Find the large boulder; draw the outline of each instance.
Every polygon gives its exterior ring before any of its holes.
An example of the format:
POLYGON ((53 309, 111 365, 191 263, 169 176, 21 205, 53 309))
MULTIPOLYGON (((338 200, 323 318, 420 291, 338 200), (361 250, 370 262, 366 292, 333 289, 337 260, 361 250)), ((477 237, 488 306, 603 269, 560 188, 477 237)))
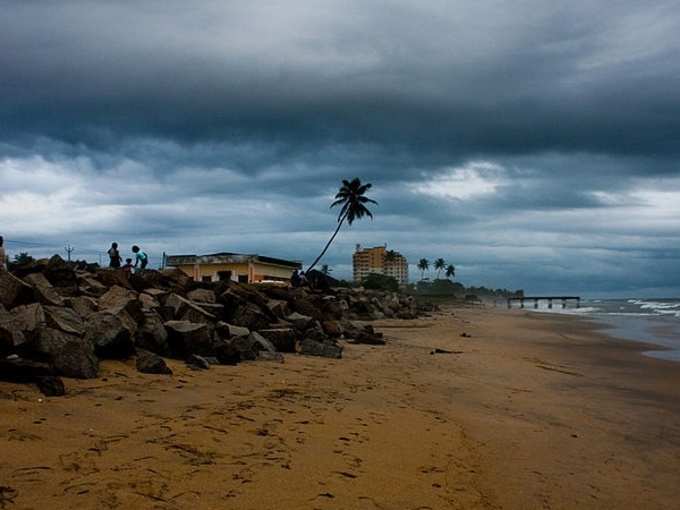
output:
POLYGON ((102 311, 91 315, 88 320, 85 327, 85 334, 84 338, 93 345, 96 353, 101 358, 124 359, 130 357, 134 351, 134 345, 130 331, 124 324, 118 316, 106 311, 102 311))
POLYGON ((105 285, 98 280, 91 273, 77 273, 78 287, 81 293, 93 297, 99 297, 105 293, 106 293, 109 287, 105 285))
POLYGON ((26 338, 23 332, 17 329, 12 325, 11 320, 3 321, 2 317, 0 317, 0 356, 13 353, 26 344, 26 338))
POLYGON ((323 331, 332 338, 340 338, 343 334, 343 330, 342 326, 340 322, 336 320, 328 320, 321 323, 323 331))
POLYGON ((53 369, 48 363, 35 361, 22 358, 15 356, 5 358, 0 358, 0 380, 19 383, 27 383, 36 382, 38 377, 54 375, 53 369))
POLYGON ((303 331, 312 323, 313 319, 312 317, 300 314, 300 313, 295 312, 285 317, 285 321, 292 323, 295 328, 301 331, 303 331))
POLYGON ((146 292, 140 294, 138 299, 141 303, 144 310, 153 310, 158 308, 161 306, 158 300, 152 295, 146 292))
POLYGON ((260 307, 253 303, 245 302, 232 311, 230 321, 236 325, 249 328, 251 330, 263 329, 268 327, 272 319, 263 312, 260 307))
POLYGON ((33 287, 5 270, 0 270, 0 304, 9 309, 19 305, 27 304, 33 301, 34 297, 33 287))
POLYGON ((163 358, 154 353, 140 349, 137 350, 136 365, 137 370, 142 373, 168 375, 172 375, 172 370, 168 367, 163 358))
POLYGON ((75 297, 69 297, 65 299, 65 305, 72 309, 83 319, 87 318, 90 315, 98 310, 98 304, 95 298, 85 296, 79 296, 75 297))
POLYGON ((191 354, 197 354, 207 356, 213 356, 215 353, 215 344, 211 329, 207 324, 199 323, 194 323, 187 321, 167 321, 164 324, 168 334, 168 343, 171 352, 179 357, 184 358, 191 354))
POLYGON ((36 383, 38 388, 44 396, 62 396, 66 393, 64 384, 60 377, 56 376, 49 376, 41 376, 37 377, 36 383))
POLYGON ((216 324, 215 331, 217 335, 221 338, 226 339, 230 339, 236 337, 247 336, 250 334, 250 330, 246 327, 238 326, 221 321, 216 324))
POLYGON ((99 366, 99 361, 95 354, 93 345, 87 340, 54 328, 46 327, 41 330, 37 340, 32 343, 32 351, 43 356, 51 362, 58 374, 68 377, 87 379, 97 377, 99 366))
POLYGON ((275 347, 276 351, 292 353, 295 352, 297 334, 295 330, 290 328, 275 328, 273 329, 267 329, 259 330, 258 333, 271 342, 271 344, 275 347))
POLYGON ((261 350, 272 354, 276 354, 276 349, 271 342, 257 332, 252 332, 248 337, 236 337, 231 341, 233 345, 240 354, 240 358, 243 360, 256 360, 261 350))
POLYGON ((24 277, 24 281, 33 286, 34 295, 34 299, 42 304, 56 306, 64 306, 64 300, 54 289, 52 285, 42 273, 32 273, 24 277))
POLYGON ((48 326, 61 330, 67 333, 78 335, 82 335, 84 330, 84 324, 80 316, 73 310, 69 308, 54 306, 45 306, 44 308, 46 320, 48 326))
POLYGON ((135 336, 137 332, 139 323, 143 322, 144 318, 144 313, 142 308, 142 304, 137 298, 137 294, 119 286, 114 286, 106 293, 100 297, 98 301, 100 309, 116 316, 128 330, 131 337, 135 336))
POLYGON ((168 335, 161 316, 155 312, 146 312, 143 324, 138 333, 136 340, 137 347, 159 354, 163 355, 168 352, 168 335))
POLYGON ((5 327, 10 328, 15 331, 21 332, 26 340, 32 340, 36 338, 40 330, 46 322, 46 318, 44 308, 38 302, 33 304, 17 306, 9 312, 10 316, 9 321, 4 321, 5 327))
POLYGON ((75 268, 58 255, 53 255, 48 261, 43 273, 52 285, 58 287, 76 287, 77 283, 75 268))
POLYGON ((343 347, 331 342, 319 342, 315 340, 307 338, 302 341, 299 346, 299 353, 305 355, 333 358, 341 358, 343 347))
POLYGON ((173 314, 175 318, 188 322, 203 323, 208 323, 216 321, 217 317, 211 313, 210 313, 191 301, 175 293, 167 295, 164 305, 173 308, 173 314))
POLYGON ((97 270, 94 277, 107 288, 117 286, 132 290, 127 273, 119 269, 107 268, 97 270))
POLYGON ((235 342, 236 338, 229 340, 217 340, 215 343, 215 354, 220 364, 229 365, 235 365, 241 361, 241 354, 235 342))
POLYGON ((270 299, 267 303, 267 307, 274 316, 281 319, 288 315, 289 310, 288 309, 288 303, 284 300, 270 299))
POLYGON ((214 291, 208 289, 198 288, 187 293, 187 298, 193 302, 215 304, 216 302, 216 296, 214 291))
POLYGON ((192 278, 179 269, 177 268, 165 268, 160 273, 160 281, 163 286, 177 289, 178 290, 182 290, 189 286, 192 282, 192 278))

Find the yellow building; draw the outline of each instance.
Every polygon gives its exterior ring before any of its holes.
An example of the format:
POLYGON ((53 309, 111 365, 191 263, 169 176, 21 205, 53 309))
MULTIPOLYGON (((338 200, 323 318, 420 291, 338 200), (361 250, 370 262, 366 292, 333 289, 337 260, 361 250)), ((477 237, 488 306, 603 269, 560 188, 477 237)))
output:
POLYGON ((360 284, 366 276, 372 273, 385 275, 393 277, 402 285, 408 284, 408 263, 406 258, 396 251, 389 250, 384 246, 363 249, 357 244, 355 253, 353 255, 353 275, 355 283, 360 284))
POLYGON ((288 282, 294 270, 301 268, 301 263, 297 262, 263 256, 231 253, 218 253, 207 255, 166 255, 165 266, 177 267, 195 280, 208 282, 223 279, 229 279, 233 281, 244 283, 255 283, 275 281, 280 282, 288 282))

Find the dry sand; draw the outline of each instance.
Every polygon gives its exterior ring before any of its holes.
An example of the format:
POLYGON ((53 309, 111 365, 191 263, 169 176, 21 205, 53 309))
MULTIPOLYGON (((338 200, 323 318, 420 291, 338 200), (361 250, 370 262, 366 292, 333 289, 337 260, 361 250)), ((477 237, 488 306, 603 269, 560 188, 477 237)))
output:
POLYGON ((680 504, 680 365, 640 356, 641 344, 613 341, 577 319, 491 310, 450 310, 434 318, 380 323, 390 343, 383 347, 347 345, 342 361, 288 356, 284 364, 261 362, 194 372, 172 361, 173 378, 138 374, 131 363, 104 362, 101 380, 67 380, 68 397, 44 398, 33 388, 0 382, 0 508, 22 509, 139 508, 178 509, 386 509, 503 508, 678 508, 680 504), (457 352, 431 355, 435 347, 457 352))

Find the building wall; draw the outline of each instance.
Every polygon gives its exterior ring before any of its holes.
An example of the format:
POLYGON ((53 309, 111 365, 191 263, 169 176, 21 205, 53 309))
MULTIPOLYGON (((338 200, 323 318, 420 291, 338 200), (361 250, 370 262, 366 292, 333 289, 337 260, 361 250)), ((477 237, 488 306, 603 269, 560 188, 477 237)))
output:
POLYGON ((232 281, 239 281, 239 276, 247 277, 247 283, 252 283, 266 280, 289 281, 293 270, 294 269, 284 266, 258 262, 256 263, 233 263, 211 264, 188 264, 175 266, 196 281, 201 281, 205 277, 210 277, 211 281, 218 281, 218 272, 227 271, 232 271, 232 281))

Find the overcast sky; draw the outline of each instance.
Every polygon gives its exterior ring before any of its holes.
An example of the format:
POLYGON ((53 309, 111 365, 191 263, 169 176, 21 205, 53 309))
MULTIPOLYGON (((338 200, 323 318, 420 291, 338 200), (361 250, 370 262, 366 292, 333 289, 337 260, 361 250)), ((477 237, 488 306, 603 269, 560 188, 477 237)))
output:
POLYGON ((61 250, 68 240, 75 248, 74 256, 96 260, 114 239, 126 248, 137 242, 157 261, 161 253, 251 252, 312 262, 332 231, 336 216, 327 208, 342 178, 358 177, 374 184, 375 217, 344 230, 326 257, 336 276, 349 277, 354 244, 390 246, 410 260, 442 257, 457 267, 457 279, 468 285, 521 288, 533 293, 562 292, 602 295, 671 297, 680 295, 680 2, 627 0, 550 2, 544 0, 294 1, 77 1, 61 2, 0 0, 0 229, 11 253, 27 250, 37 255, 61 250))

